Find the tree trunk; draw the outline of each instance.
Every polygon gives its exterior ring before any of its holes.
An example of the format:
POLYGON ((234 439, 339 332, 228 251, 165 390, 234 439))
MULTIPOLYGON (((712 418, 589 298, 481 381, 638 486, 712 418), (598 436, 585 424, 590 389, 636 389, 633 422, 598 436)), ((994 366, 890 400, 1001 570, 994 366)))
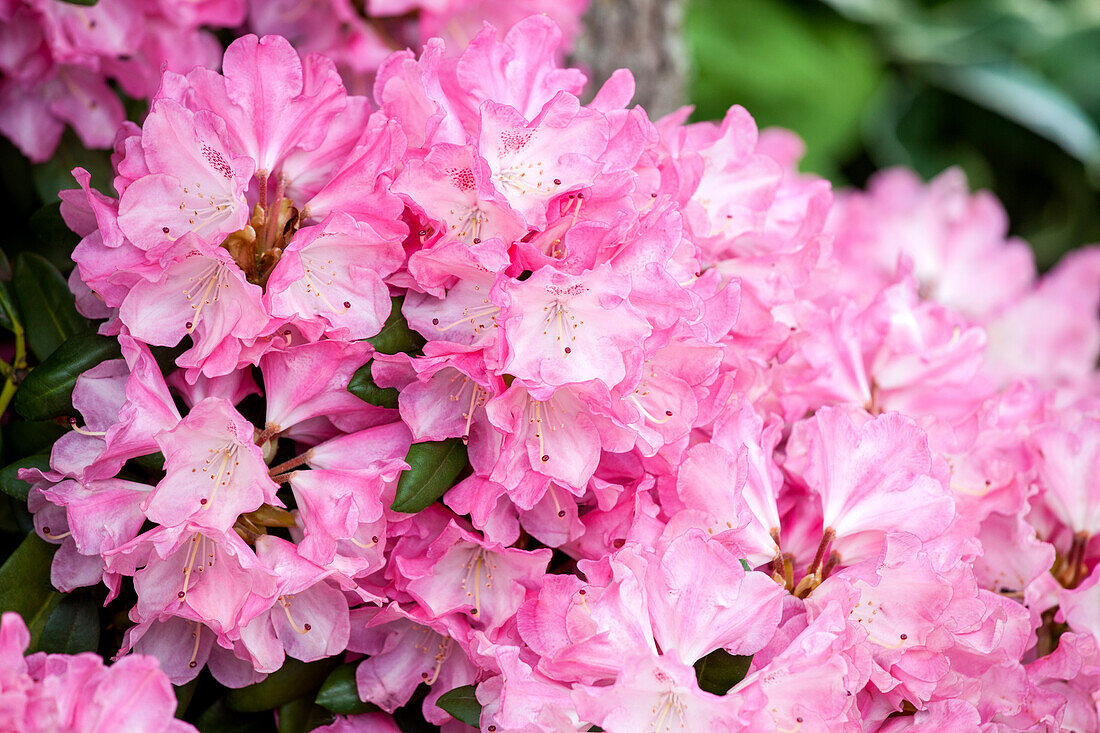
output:
POLYGON ((652 119, 659 117, 685 104, 685 87, 686 59, 682 34, 683 0, 592 0, 584 20, 585 29, 578 42, 574 61, 590 70, 590 85, 593 92, 618 68, 625 67, 632 71, 637 82, 636 102, 646 109, 652 119))

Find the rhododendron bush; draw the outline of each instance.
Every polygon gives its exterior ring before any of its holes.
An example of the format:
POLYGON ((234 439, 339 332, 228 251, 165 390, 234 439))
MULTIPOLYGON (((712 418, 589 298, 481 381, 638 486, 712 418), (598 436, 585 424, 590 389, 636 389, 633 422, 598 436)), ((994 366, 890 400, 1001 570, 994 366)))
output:
MULTIPOLYGON (((548 16, 531 15, 504 32, 487 24, 464 46, 457 32, 378 59, 281 15, 287 35, 242 35, 227 46, 219 70, 166 65, 141 124, 111 120, 113 181, 76 169, 59 211, 79 240, 68 285, 77 307, 51 342, 29 328, 41 318, 17 273, 0 298, 17 350, 4 393, 29 425, 64 423, 64 435, 0 473, 3 489, 26 500, 34 530, 0 570, 0 598, 19 596, 0 631, 0 729, 27 730, 256 730, 443 731, 953 731, 1096 730, 1100 672, 1100 248, 1083 248, 1040 277, 1026 243, 1008 237, 1005 212, 951 169, 926 185, 904 169, 880 172, 865 191, 835 192, 825 180, 797 172, 802 143, 734 106, 720 123, 687 123, 688 109, 657 120, 632 103, 633 77, 621 70, 582 104, 585 75, 558 65, 564 33, 548 16), (96 634, 84 650, 67 645, 90 617, 96 634), (355 78, 371 63, 370 95, 350 94, 355 78), (37 558, 58 594, 25 571, 37 558), (64 325, 90 318, 97 335, 64 325)), ((61 23, 82 54, 93 44, 43 1, 0 5, 8 17, 61 23)), ((424 32, 443 30, 446 3, 369 2, 379 16, 421 9, 424 32)), ((195 25, 236 14, 235 2, 188 4, 195 25)), ((262 24, 295 3, 255 3, 251 22, 262 24)), ((49 132, 38 107, 28 113, 36 134, 49 132)))

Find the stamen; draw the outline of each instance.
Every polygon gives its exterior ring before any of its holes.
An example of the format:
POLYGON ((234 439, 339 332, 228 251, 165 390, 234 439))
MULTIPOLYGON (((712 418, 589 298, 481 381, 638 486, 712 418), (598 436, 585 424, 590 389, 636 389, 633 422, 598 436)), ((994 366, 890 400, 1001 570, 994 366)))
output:
POLYGON ((777 733, 796 733, 802 727, 803 721, 803 717, 797 717, 795 726, 791 728, 787 728, 779 727, 777 721, 777 725, 776 729, 777 733))
POLYGON ((480 594, 482 566, 487 564, 485 588, 491 588, 493 563, 488 563, 485 556, 485 551, 478 546, 466 564, 466 572, 462 582, 462 587, 466 592, 467 597, 473 600, 470 612, 472 616, 479 617, 481 610, 480 594), (473 585, 472 592, 469 586, 472 577, 473 585))
POLYGON ((189 584, 199 546, 199 535, 195 534, 191 540, 192 545, 184 572, 184 579, 182 591, 178 595, 181 599, 185 597, 186 593, 189 588, 189 584))
POLYGON ((576 318, 570 314, 568 306, 560 301, 556 301, 543 309, 547 312, 545 318, 543 335, 547 335, 552 327, 556 327, 557 332, 556 339, 563 356, 571 353, 571 348, 566 346, 566 339, 571 343, 576 341, 575 330, 578 324, 576 318))
POLYGON ((472 310, 468 308, 464 308, 462 317, 449 324, 442 327, 438 325, 438 319, 433 319, 433 325, 438 333, 443 333, 467 322, 474 326, 475 332, 478 330, 476 320, 487 315, 494 316, 500 311, 499 306, 491 305, 486 305, 472 310))
POLYGON ((907 638, 905 634, 900 635, 899 641, 895 644, 888 644, 880 640, 869 634, 867 640, 888 650, 893 650, 901 648, 904 644, 907 638))
POLYGON ((469 382, 473 385, 471 391, 470 401, 464 416, 466 420, 463 433, 461 437, 464 444, 468 444, 474 409, 477 403, 478 396, 481 391, 480 386, 472 382, 472 380, 464 380, 469 382))
POLYGON ((200 641, 200 636, 202 625, 197 622, 195 624, 195 630, 193 633, 194 640, 193 648, 188 665, 192 669, 196 667, 197 663, 196 659, 200 641))
POLYGON ((300 257, 304 271, 303 278, 304 288, 307 295, 312 295, 324 302, 329 311, 340 313, 350 310, 352 304, 348 301, 343 301, 341 309, 333 304, 322 291, 322 286, 331 286, 337 277, 337 270, 330 268, 332 261, 323 262, 319 259, 301 253, 300 257))
POLYGON ((423 676, 425 684, 431 686, 438 679, 443 663, 449 655, 450 647, 450 638, 442 638, 440 644, 439 651, 435 656, 435 665, 433 673, 429 676, 425 672, 423 676))
POLYGON ((554 490, 553 484, 548 485, 548 492, 549 492, 555 506, 557 516, 560 518, 566 517, 566 512, 562 509, 554 490))
MULTIPOLYGON (((679 723, 679 730, 686 730, 686 721, 684 715, 685 709, 683 704, 676 693, 670 690, 663 697, 660 709, 655 706, 652 710, 653 714, 658 716, 653 727, 654 733, 669 733, 673 730, 672 725, 675 720, 671 719, 666 723, 666 717, 673 712, 679 723)), ((657 675, 664 676, 659 671, 657 675)))
POLYGON ((193 300, 196 292, 206 284, 197 306, 192 303, 191 308, 195 311, 193 319, 186 322, 185 327, 186 333, 192 334, 206 304, 219 301, 219 292, 215 286, 219 284, 222 273, 221 263, 213 262, 198 277, 198 281, 193 290, 189 287, 182 291, 189 303, 193 300), (214 292, 211 300, 211 291, 214 292))
POLYGON ((359 541, 354 537, 349 537, 348 540, 355 545, 363 549, 369 549, 373 547, 378 544, 379 539, 377 536, 373 536, 371 542, 366 544, 359 541))
POLYGON ((291 615, 289 608, 289 601, 293 596, 288 597, 281 594, 278 598, 283 608, 283 610, 292 628, 299 634, 304 634, 311 630, 311 624, 304 624, 302 628, 299 628, 291 615))
POLYGON ((223 448, 209 450, 216 455, 204 461, 202 472, 209 475, 214 487, 206 503, 200 502, 202 509, 209 509, 221 486, 227 486, 232 473, 228 466, 231 456, 234 460, 234 468, 240 463, 236 460, 237 449, 236 445, 225 444, 223 448), (209 469, 218 454, 222 454, 222 459, 217 473, 209 473, 209 469))
POLYGON ((541 410, 542 402, 534 402, 535 416, 534 420, 536 425, 535 430, 539 445, 539 453, 543 463, 548 462, 550 456, 545 453, 545 448, 542 430, 542 423, 541 410))
POLYGON ((665 417, 659 418, 653 415, 644 407, 638 399, 637 395, 631 395, 630 398, 637 408, 648 421, 658 424, 663 424, 667 422, 672 418, 672 411, 666 411, 665 417))
POLYGON ((961 485, 952 478, 950 482, 950 487, 954 490, 965 495, 976 496, 983 496, 991 491, 991 480, 985 480, 982 488, 975 490, 961 485))
POLYGON ((101 432, 91 431, 78 427, 76 417, 69 417, 69 425, 72 430, 80 434, 95 437, 103 437, 106 435, 106 431, 101 432))

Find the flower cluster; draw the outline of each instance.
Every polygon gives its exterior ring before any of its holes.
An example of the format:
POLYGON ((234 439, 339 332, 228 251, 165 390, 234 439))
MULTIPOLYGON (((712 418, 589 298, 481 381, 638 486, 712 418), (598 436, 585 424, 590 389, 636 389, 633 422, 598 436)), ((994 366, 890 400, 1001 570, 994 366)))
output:
POLYGON ((0 133, 11 139, 26 156, 37 163, 48 159, 56 148, 66 125, 72 126, 83 143, 90 148, 109 148, 126 114, 112 83, 131 98, 148 98, 157 88, 162 67, 183 72, 197 65, 216 67, 221 51, 220 42, 201 26, 222 27, 238 25, 244 20, 244 0, 204 0, 179 4, 170 0, 108 0, 78 4, 55 0, 3 0, 0 4, 0 133))
POLYGON ((167 677, 161 672, 154 658, 132 654, 108 668, 99 655, 92 653, 72 655, 38 653, 23 657, 31 637, 20 615, 9 612, 0 617, 0 729, 25 733, 51 733, 62 730, 77 733, 93 733, 106 730, 124 730, 136 733, 185 733, 196 730, 192 726, 174 718, 176 699, 167 677))
POLYGON ((55 151, 67 124, 72 127, 87 148, 110 148, 116 131, 127 117, 114 85, 131 99, 148 100, 156 92, 163 69, 184 73, 196 66, 218 68, 223 48, 210 29, 246 29, 261 35, 278 34, 287 37, 301 53, 322 53, 334 60, 350 89, 367 92, 380 65, 391 53, 441 35, 453 46, 463 48, 487 21, 504 29, 537 12, 553 18, 565 31, 568 46, 576 35, 588 0, 371 0, 367 3, 344 0, 193 0, 181 4, 170 0, 100 0, 94 3, 73 3, 66 0, 3 0, 0 4, 0 133, 9 138, 33 162, 47 161, 55 151))
POLYGON ((555 21, 563 31, 563 51, 567 51, 580 31, 580 20, 590 0, 365 0, 248 0, 248 30, 261 35, 275 34, 284 36, 302 53, 321 53, 335 61, 348 88, 361 93, 369 92, 374 74, 390 54, 408 47, 418 48, 434 37, 443 38, 452 50, 461 50, 479 33, 486 22, 505 30, 529 15, 543 14, 555 21))
MULTIPOLYGON (((784 131, 763 131, 737 106, 719 123, 686 124, 687 109, 655 122, 634 106, 631 75, 619 71, 583 106, 583 74, 553 63, 562 33, 548 18, 531 16, 502 37, 487 27, 457 56, 440 39, 383 61, 370 100, 348 94, 331 59, 299 55, 283 37, 241 37, 226 50, 222 72, 165 73, 143 126, 127 126, 115 143, 116 199, 97 192, 79 169, 80 190, 63 192, 62 214, 82 238, 71 283, 82 311, 120 341, 123 355, 81 375, 73 395, 74 430, 56 443, 48 471, 26 470, 38 534, 58 546, 52 578, 61 590, 103 582, 120 603, 133 599, 124 648, 155 656, 175 684, 208 670, 226 686, 245 686, 280 668, 286 656, 306 661, 342 654, 356 661, 359 696, 391 714, 427 683, 424 718, 454 731, 463 727, 435 703, 443 692, 474 684, 484 731, 859 731, 1096 729, 1099 684, 1100 472, 1100 249, 1083 250, 1040 279, 1025 245, 1006 237, 1004 212, 950 171, 926 187, 906 172, 884 172, 866 192, 834 196, 827 182, 796 172, 801 143, 784 131), (715 658, 752 657, 732 689, 698 682, 715 658)), ((337 730, 392 728, 385 713, 334 723, 337 730)))

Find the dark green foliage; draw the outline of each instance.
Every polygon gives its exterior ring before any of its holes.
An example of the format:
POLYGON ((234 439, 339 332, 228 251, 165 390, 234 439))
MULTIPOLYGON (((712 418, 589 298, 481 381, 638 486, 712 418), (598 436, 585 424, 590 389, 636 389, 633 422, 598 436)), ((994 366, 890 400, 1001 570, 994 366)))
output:
POLYGON ((466 446, 458 439, 449 439, 442 441, 416 443, 411 446, 405 460, 410 465, 410 469, 402 473, 396 491, 396 497, 391 508, 395 511, 410 513, 419 512, 434 502, 456 483, 458 477, 468 465, 466 446))
POLYGON ((751 656, 730 655, 722 649, 718 649, 699 660, 694 665, 698 681, 701 689, 716 695, 724 695, 745 677, 752 660, 751 656))
POLYGON ((451 690, 441 695, 437 702, 439 707, 460 721, 474 727, 479 727, 479 723, 481 711, 481 705, 477 700, 475 694, 475 685, 465 685, 451 690))
POLYGON ((76 415, 72 403, 72 394, 77 378, 86 371, 106 360, 121 358, 121 350, 116 339, 85 332, 80 332, 68 339, 38 366, 31 371, 21 384, 16 394, 13 405, 16 411, 29 421, 76 415))

